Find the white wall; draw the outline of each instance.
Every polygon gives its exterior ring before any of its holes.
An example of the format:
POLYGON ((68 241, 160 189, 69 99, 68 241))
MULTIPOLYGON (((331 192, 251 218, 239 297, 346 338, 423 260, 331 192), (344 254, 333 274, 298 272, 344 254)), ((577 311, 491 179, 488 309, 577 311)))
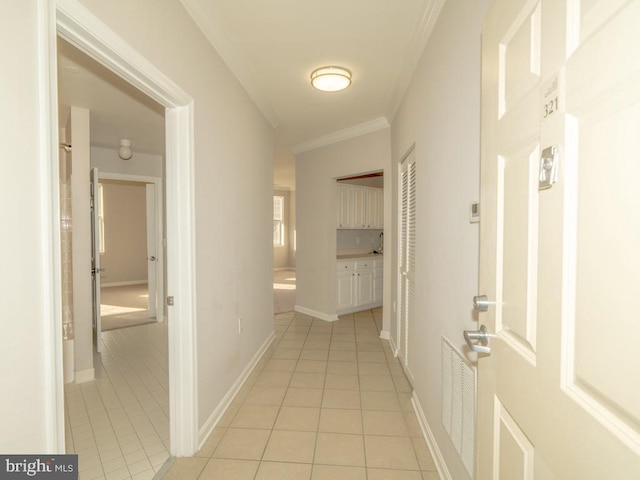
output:
MULTIPOLYGON (((336 178, 382 170, 386 172, 390 169, 390 130, 386 128, 378 131, 296 155, 297 261, 296 265, 297 275, 296 306, 321 314, 320 318, 336 316, 336 291, 335 273, 336 251, 336 178)), ((385 196, 385 225, 390 217, 390 197, 385 196)), ((384 310, 385 319, 389 314, 388 309, 384 310)), ((385 174, 385 180, 392 177, 385 174)), ((385 270, 388 271, 386 261, 385 257, 385 270)))
POLYGON ((343 254, 358 254, 363 253, 367 254, 374 250, 378 250, 380 243, 380 234, 384 231, 380 229, 338 229, 336 232, 336 252, 338 255, 343 254))
POLYGON ((103 199, 105 252, 101 256, 101 267, 105 269, 101 274, 102 287, 113 283, 142 282, 147 282, 148 269, 147 254, 146 191, 145 184, 103 181, 103 199))
MULTIPOLYGON (((464 479, 469 477, 443 427, 441 420, 441 387, 440 338, 445 336, 462 351, 464 329, 478 329, 471 312, 471 298, 477 294, 478 224, 470 224, 468 217, 469 204, 479 197, 480 117, 480 80, 481 24, 491 0, 457 0, 446 2, 404 99, 391 127, 391 141, 394 166, 414 141, 417 164, 416 326, 415 331, 420 347, 414 350, 410 359, 415 380, 414 389, 453 479, 464 479)), ((397 199, 397 168, 393 168, 393 198, 397 199)), ((397 230, 391 235, 386 235, 386 243, 393 238, 396 245, 397 230)), ((397 200, 392 211, 397 219, 397 200)), ((390 331, 395 335, 395 321, 390 331)), ((393 270, 398 270, 394 257, 393 270)), ((397 287, 394 277, 394 293, 397 287)))
POLYGON ((163 157, 158 155, 149 154, 135 151, 135 144, 133 147, 134 151, 131 159, 126 161, 119 158, 117 149, 112 149, 100 147, 91 147, 91 167, 96 167, 102 172, 155 177, 163 178, 163 157))
POLYGON ((45 394, 53 395, 48 387, 46 376, 52 371, 47 368, 52 350, 45 348, 44 341, 47 326, 54 323, 51 283, 55 272, 51 272, 48 255, 50 234, 43 219, 52 215, 50 198, 48 193, 47 168, 40 151, 51 149, 52 144, 48 140, 48 126, 39 121, 41 113, 49 106, 40 102, 38 83, 39 76, 38 63, 39 48, 36 28, 37 16, 36 2, 12 1, 3 2, 0 18, 0 30, 7 41, 0 43, 0 59, 4 65, 12 65, 0 77, 0 91, 5 92, 0 117, 0 139, 3 145, 14 145, 13 154, 2 161, 3 173, 0 177, 0 204, 4 206, 1 215, 4 235, 0 235, 0 248, 3 254, 0 276, 0 299, 2 303, 2 335, 0 339, 0 376, 3 386, 3 393, 0 397, 0 451, 7 453, 42 453, 51 447, 50 439, 54 427, 48 418, 51 412, 45 394))
POLYGON ((195 185, 197 331, 198 345, 198 414, 200 426, 204 425, 250 360, 272 331, 272 244, 271 227, 274 136, 273 130, 242 87, 204 37, 178 0, 115 0, 107 2, 100 0, 82 0, 83 4, 194 99, 195 185), (238 334, 238 317, 244 318, 244 333, 238 334))
MULTIPOLYGON (((202 426, 272 331, 271 197, 272 193, 273 130, 239 84, 201 34, 177 0, 111 0, 83 0, 83 4, 194 99, 195 203, 198 361, 197 368, 199 421, 202 426), (237 334, 237 316, 246 319, 243 334, 237 334)), ((43 12, 44 24, 52 20, 54 11, 48 12, 51 2, 11 0, 3 2, 0 29, 12 41, 0 44, 0 57, 6 65, 13 65, 0 78, 1 91, 12 92, 2 101, 0 137, 5 145, 20 145, 11 161, 5 162, 0 180, 0 199, 3 205, 3 224, 10 234, 1 235, 0 246, 5 254, 0 274, 3 315, 3 335, 0 344, 0 377, 12 395, 0 395, 0 451, 7 453, 41 453, 61 449, 54 397, 59 387, 53 383, 56 363, 61 363, 61 355, 46 339, 45 333, 56 325, 60 331, 59 267, 51 266, 49 252, 60 248, 52 233, 52 224, 57 224, 58 173, 49 155, 58 139, 49 140, 49 102, 38 87, 56 80, 39 66, 55 48, 54 38, 46 39, 43 52, 38 46, 39 13, 43 12), (51 186, 49 170, 53 168, 56 187, 51 186)))
POLYGON ((91 267, 92 269, 90 194, 90 110, 71 106, 70 125, 71 142, 73 146, 71 154, 71 200, 73 291, 74 353, 75 382, 94 380, 93 349, 93 312, 91 267))

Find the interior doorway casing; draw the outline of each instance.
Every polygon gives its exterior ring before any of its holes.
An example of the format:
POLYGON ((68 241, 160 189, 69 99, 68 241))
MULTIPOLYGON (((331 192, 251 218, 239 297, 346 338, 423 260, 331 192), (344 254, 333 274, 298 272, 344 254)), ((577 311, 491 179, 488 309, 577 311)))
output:
POLYGON ((41 152, 43 162, 49 159, 49 166, 43 174, 48 181, 51 194, 51 206, 43 220, 43 226, 47 226, 52 235, 47 253, 58 275, 54 272, 47 278, 51 284, 53 317, 52 328, 45 331, 45 343, 51 346, 46 353, 49 360, 51 380, 47 397, 47 442, 52 452, 64 452, 64 413, 60 302, 55 300, 56 292, 60 292, 60 274, 59 224, 56 214, 60 206, 58 195, 58 168, 54 167, 58 144, 57 119, 57 73, 56 34, 106 67, 165 107, 166 151, 166 164, 167 288, 175 303, 168 309, 169 347, 170 453, 175 456, 186 456, 194 454, 197 448, 196 326, 195 315, 195 254, 193 180, 193 100, 143 56, 125 42, 82 5, 75 0, 40 0, 37 4, 40 21, 37 27, 41 40, 40 68, 43 73, 39 85, 42 105, 41 122, 49 125, 51 152, 41 152))

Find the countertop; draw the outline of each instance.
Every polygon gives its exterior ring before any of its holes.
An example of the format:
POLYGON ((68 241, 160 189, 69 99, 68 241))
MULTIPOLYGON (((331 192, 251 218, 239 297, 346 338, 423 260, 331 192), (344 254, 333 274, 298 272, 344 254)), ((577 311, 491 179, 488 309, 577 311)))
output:
POLYGON ((376 258, 381 257, 384 255, 381 253, 360 253, 358 254, 347 254, 337 255, 336 259, 340 260, 345 259, 368 258, 376 258))

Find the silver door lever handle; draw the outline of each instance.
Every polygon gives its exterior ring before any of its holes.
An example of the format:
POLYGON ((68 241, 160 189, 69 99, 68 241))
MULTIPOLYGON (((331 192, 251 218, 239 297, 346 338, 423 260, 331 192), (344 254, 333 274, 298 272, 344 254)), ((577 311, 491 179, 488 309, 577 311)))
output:
POLYGON ((487 346, 489 338, 496 335, 489 334, 485 325, 481 325, 478 331, 464 331, 463 335, 467 344, 471 350, 480 353, 491 354, 491 348, 487 346), (479 343, 473 343, 477 341, 479 343))

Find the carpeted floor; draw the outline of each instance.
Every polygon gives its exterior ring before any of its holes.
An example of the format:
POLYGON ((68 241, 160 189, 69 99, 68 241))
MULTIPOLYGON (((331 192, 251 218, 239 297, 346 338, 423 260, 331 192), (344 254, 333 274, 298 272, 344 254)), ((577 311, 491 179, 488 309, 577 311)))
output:
POLYGON ((108 287, 101 288, 101 327, 102 331, 106 331, 154 322, 156 321, 156 317, 149 317, 148 306, 148 288, 147 284, 137 284, 133 285, 108 287))
POLYGON ((274 314, 289 312, 294 311, 296 292, 296 274, 295 270, 277 270, 273 272, 274 311, 274 314))

